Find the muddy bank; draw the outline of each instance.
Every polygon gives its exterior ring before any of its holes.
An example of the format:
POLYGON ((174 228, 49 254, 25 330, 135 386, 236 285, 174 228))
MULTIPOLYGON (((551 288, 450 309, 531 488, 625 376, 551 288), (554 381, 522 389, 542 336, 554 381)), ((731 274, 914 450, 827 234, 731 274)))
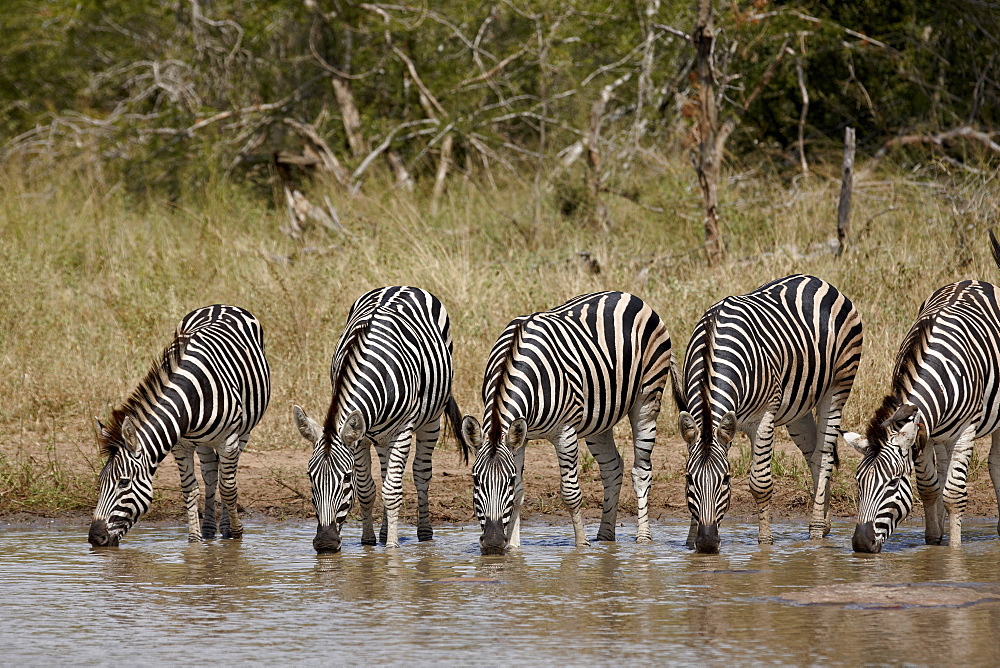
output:
MULTIPOLYGON (((314 517, 306 472, 309 448, 258 449, 252 446, 242 456, 238 478, 241 506, 248 516, 278 520, 314 517)), ((433 523, 467 523, 476 521, 472 504, 469 466, 463 463, 453 443, 446 443, 436 450, 430 496, 433 523)), ((522 516, 530 521, 569 522, 559 494, 559 473, 554 450, 548 442, 532 442, 527 446, 525 466, 526 498, 522 516)), ((689 517, 684 496, 684 451, 681 441, 658 443, 653 453, 654 480, 650 501, 651 519, 684 519, 689 517)), ((803 465, 792 467, 803 459, 791 442, 778 442, 776 459, 788 469, 775 476, 772 514, 774 518, 802 518, 804 530, 811 507, 808 475, 803 465)), ((160 467, 155 480, 156 499, 142 522, 184 522, 184 512, 175 464, 169 456, 160 467)), ((834 475, 832 506, 835 517, 852 517, 856 511, 854 471, 858 460, 847 448, 841 447, 842 465, 834 475)), ((972 473, 968 516, 997 517, 997 505, 988 474, 984 465, 972 473)), ((8 511, 0 514, 3 523, 89 522, 88 511, 56 512, 42 508, 24 512, 4 504, 8 511)), ((592 459, 584 456, 580 473, 586 518, 599 519, 603 495, 598 467, 592 459)), ((756 511, 745 476, 734 476, 732 503, 727 519, 756 522, 756 511)), ((636 503, 630 480, 631 448, 624 448, 623 457, 626 468, 620 501, 620 523, 627 527, 634 522, 636 503)), ((94 461, 83 452, 66 449, 60 464, 82 475, 92 475, 94 461)), ((403 521, 412 525, 416 519, 416 497, 410 472, 404 478, 403 521)), ((985 462, 988 443, 976 444, 979 461, 985 462)), ((922 516, 922 509, 917 498, 913 516, 922 516)), ((360 517, 355 507, 354 518, 360 517)))

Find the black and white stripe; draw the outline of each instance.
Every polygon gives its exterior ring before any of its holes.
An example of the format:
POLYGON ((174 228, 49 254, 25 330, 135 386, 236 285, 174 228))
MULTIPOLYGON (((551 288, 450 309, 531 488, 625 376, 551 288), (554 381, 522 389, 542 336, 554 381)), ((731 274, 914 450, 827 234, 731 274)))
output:
POLYGON ((224 537, 241 538, 243 529, 237 513, 237 463, 253 427, 259 422, 268 404, 270 393, 269 367, 264 355, 263 331, 257 319, 242 308, 216 304, 193 311, 181 320, 173 341, 125 403, 113 411, 107 425, 97 422, 99 447, 107 459, 99 478, 99 497, 88 539, 95 546, 115 545, 149 507, 153 496, 152 478, 160 462, 172 451, 178 464, 188 516, 190 541, 216 536, 216 483, 224 506, 222 529, 224 537), (198 450, 206 489, 204 524, 200 525, 198 513, 199 492, 193 466, 193 451, 198 450))
POLYGON ((453 366, 450 321, 439 299, 419 288, 396 286, 369 291, 354 303, 331 363, 332 400, 322 428, 297 405, 293 412, 298 431, 314 446, 308 469, 318 524, 314 545, 317 552, 335 552, 341 548, 340 532, 357 492, 363 516, 363 544, 375 544, 372 510, 376 494, 371 468, 371 445, 375 447, 381 463, 384 514, 379 539, 388 547, 398 547, 398 516, 402 501, 402 477, 414 435, 417 441, 412 468, 418 499, 418 539, 432 539, 428 498, 432 453, 439 437, 441 414, 446 414, 458 434, 460 414, 452 395, 453 366))
POLYGON ((700 552, 717 552, 719 547, 718 525, 728 508, 731 490, 728 451, 738 429, 749 436, 752 449, 750 488, 758 509, 760 544, 772 543, 768 505, 772 492, 771 465, 774 428, 783 424, 809 464, 814 492, 809 538, 820 538, 829 532, 829 482, 836 459, 836 440, 843 407, 852 387, 861 354, 863 323, 850 300, 828 283, 812 276, 794 275, 767 284, 747 294, 728 297, 713 305, 698 322, 686 351, 684 374, 686 409, 680 413, 680 428, 689 450, 686 486, 687 502, 693 518, 688 543, 700 552))
MULTIPOLYGON (((922 305, 897 354, 890 391, 871 420, 864 438, 856 433, 846 433, 844 438, 864 455, 856 473, 858 485, 858 521, 852 543, 856 552, 878 552, 899 521, 905 519, 913 504, 913 493, 907 476, 914 471, 918 491, 925 509, 925 539, 928 544, 941 544, 946 514, 950 517, 949 544, 960 545, 962 517, 967 504, 968 471, 974 439, 993 434, 988 465, 997 500, 1000 507, 1000 309, 996 287, 983 281, 965 280, 939 288, 922 305)), ((1000 247, 990 231, 994 259, 1000 267, 1000 247)))
POLYGON ((472 470, 474 504, 483 532, 479 544, 484 554, 502 553, 508 546, 519 547, 519 514, 524 494, 523 482, 524 444, 528 439, 545 438, 554 443, 560 467, 562 497, 572 516, 577 546, 587 544, 581 513, 582 498, 578 477, 578 439, 583 437, 599 466, 604 488, 604 505, 598 540, 614 540, 619 495, 623 476, 623 461, 615 446, 612 432, 614 425, 627 415, 632 425, 634 456, 632 479, 638 503, 637 542, 651 540, 648 519, 648 496, 652 478, 650 460, 662 392, 669 376, 677 383, 669 333, 658 315, 638 298, 622 292, 604 292, 580 296, 555 309, 516 318, 508 325, 494 345, 486 367, 482 395, 485 406, 484 426, 471 416, 464 418, 462 430, 477 452, 472 470))

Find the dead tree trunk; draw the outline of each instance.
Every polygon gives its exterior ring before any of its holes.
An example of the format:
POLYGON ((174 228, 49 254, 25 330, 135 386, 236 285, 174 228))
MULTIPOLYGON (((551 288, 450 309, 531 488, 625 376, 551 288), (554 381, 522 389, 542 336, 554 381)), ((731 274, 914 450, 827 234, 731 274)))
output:
POLYGON ((843 164, 842 169, 843 173, 838 210, 838 224, 837 228, 838 242, 837 256, 841 256, 848 242, 850 227, 850 210, 853 185, 853 178, 855 150, 855 128, 848 127, 845 131, 845 142, 843 164))
POLYGON ((432 211, 437 214, 439 201, 445 190, 446 180, 451 165, 454 135, 450 133, 443 138, 441 149, 439 162, 432 197, 432 211))
POLYGON ((331 80, 332 87, 340 110, 343 124, 349 147, 354 158, 360 159, 367 155, 369 150, 363 136, 361 118, 354 99, 353 93, 347 81, 334 76, 331 80))
POLYGON ((396 151, 387 151, 386 156, 396 178, 396 186, 408 192, 414 191, 414 182, 412 177, 407 169, 401 156, 396 151))
POLYGON ((712 61, 715 38, 713 25, 711 0, 699 0, 697 22, 691 37, 697 52, 697 73, 699 88, 699 117, 700 151, 697 167, 699 182, 702 191, 705 214, 704 222, 706 255, 709 265, 715 265, 723 259, 724 253, 718 221, 718 182, 721 158, 720 151, 725 138, 719 136, 718 118, 715 93, 713 65, 712 61))
POLYGON ((591 107, 588 130, 584 140, 587 154, 587 187, 595 206, 594 213, 594 220, 599 227, 606 231, 611 228, 611 222, 608 210, 601 196, 601 159, 599 142, 601 125, 603 117, 614 90, 629 80, 633 74, 627 73, 613 82, 608 84, 603 87, 600 94, 591 107))
POLYGON ((802 102, 798 127, 798 148, 800 163, 800 167, 803 175, 807 176, 809 172, 805 151, 804 143, 805 125, 810 102, 808 92, 805 81, 805 75, 803 65, 803 60, 805 57, 805 49, 804 34, 800 32, 800 53, 796 63, 796 73, 802 102))

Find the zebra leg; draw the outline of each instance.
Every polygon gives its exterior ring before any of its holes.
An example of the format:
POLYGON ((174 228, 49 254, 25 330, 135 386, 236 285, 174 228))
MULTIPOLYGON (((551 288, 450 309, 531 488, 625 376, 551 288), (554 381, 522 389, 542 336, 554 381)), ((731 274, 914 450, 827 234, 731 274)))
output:
MULTIPOLYGON (((935 505, 932 509, 935 514, 942 533, 942 540, 944 528, 947 522, 948 514, 944 501, 944 486, 947 479, 951 457, 948 444, 944 442, 934 442, 934 457, 936 465, 938 482, 941 489, 941 494, 935 505)), ((930 512, 925 507, 925 513, 930 512)))
POLYGON ((193 463, 194 447, 186 441, 179 440, 172 450, 179 472, 183 498, 185 503, 189 529, 188 538, 190 542, 197 542, 201 540, 201 534, 198 507, 199 503, 199 489, 193 463))
POLYGON ((773 485, 771 466, 773 451, 774 419, 773 413, 767 412, 753 430, 748 430, 752 444, 752 457, 749 487, 757 507, 759 527, 758 544, 774 544, 770 524, 769 503, 772 495, 773 485))
POLYGON ((508 541, 508 546, 514 548, 520 548, 520 511, 523 505, 524 493, 523 479, 524 459, 526 447, 520 447, 515 451, 513 455, 516 474, 514 486, 514 497, 508 541))
POLYGON ((651 454, 656 438, 656 425, 663 389, 657 389, 646 396, 632 408, 629 417, 632 430, 634 457, 633 467, 631 472, 634 490, 637 501, 637 520, 636 543, 650 542, 652 538, 648 520, 649 494, 652 483, 652 473, 651 454))
POLYGON ((690 549, 695 549, 695 544, 697 535, 698 523, 697 519, 693 516, 690 524, 689 531, 687 538, 685 542, 685 546, 690 549))
POLYGON ((600 434, 595 434, 586 438, 587 446, 597 462, 600 469, 604 493, 601 524, 597 536, 598 541, 614 541, 619 499, 623 476, 623 462, 614 442, 612 429, 600 434))
POLYGON ((204 445, 200 445, 195 448, 200 462, 201 473, 205 488, 202 519, 201 524, 201 539, 206 540, 215 539, 218 527, 217 487, 218 483, 218 454, 214 448, 204 445))
MULTIPOLYGON (((375 448, 380 461, 381 483, 384 489, 385 482, 387 478, 388 465, 389 461, 389 451, 387 446, 376 444, 375 448)), ((387 512, 385 504, 384 491, 382 507, 383 511, 379 535, 379 542, 384 545, 387 541, 388 525, 387 512)))
POLYGON ((383 479, 382 495, 386 518, 386 522, 383 526, 383 531, 387 530, 385 544, 386 548, 398 548, 398 517, 402 502, 402 479, 409 453, 413 432, 412 428, 407 428, 397 436, 389 447, 387 476, 383 479))
POLYGON ((433 531, 430 520, 429 503, 429 487, 432 475, 432 455, 440 433, 440 419, 433 422, 423 426, 416 431, 416 446, 412 468, 413 477, 417 493, 418 509, 418 524, 417 535, 419 541, 433 540, 433 531))
MULTIPOLYGON (((998 505, 998 510, 1000 510, 1000 431, 996 431, 992 434, 991 441, 991 446, 988 458, 988 467, 998 505)), ((1000 522, 998 522, 997 530, 1000 535, 1000 522)))
POLYGON ((358 442, 355 452, 355 478, 359 503, 361 510, 363 531, 361 541, 362 545, 376 545, 376 540, 373 523, 373 508, 376 497, 376 487, 372 476, 371 459, 371 450, 372 444, 367 438, 363 438, 358 442))
POLYGON ((820 400, 817 409, 816 435, 815 440, 816 448, 812 454, 811 469, 816 469, 814 476, 814 491, 813 510, 809 528, 810 540, 818 540, 828 535, 831 529, 830 504, 831 488, 839 428, 841 421, 843 408, 849 394, 850 387, 835 390, 820 400))
POLYGON ((787 424, 786 427, 790 438, 803 455, 810 470, 812 481, 812 492, 815 497, 819 473, 818 463, 813 461, 817 438, 817 427, 815 419, 810 412, 800 418, 787 424))
POLYGON ((582 517, 582 495, 579 484, 578 465, 578 443, 579 439, 575 430, 570 427, 565 427, 563 431, 553 442, 555 447, 560 468, 560 491, 562 499, 570 513, 574 529, 576 546, 581 547, 589 545, 584 529, 582 517))
POLYGON ((223 531, 223 538, 241 539, 243 534, 243 526, 238 514, 238 493, 236 477, 239 458, 247 443, 248 435, 239 436, 238 447, 229 447, 223 446, 219 451, 219 493, 229 517, 230 529, 230 535, 226 536, 223 531))
POLYGON ((935 462, 936 458, 933 444, 928 444, 920 452, 914 461, 916 487, 925 511, 925 543, 929 545, 940 545, 943 537, 943 513, 939 512, 939 507, 943 508, 942 492, 938 473, 935 462))
POLYGON ((943 497, 945 506, 950 516, 949 545, 954 546, 961 546, 961 535, 962 517, 968 501, 967 486, 968 469, 973 448, 976 428, 972 424, 962 434, 954 445, 947 477, 945 481, 943 497))

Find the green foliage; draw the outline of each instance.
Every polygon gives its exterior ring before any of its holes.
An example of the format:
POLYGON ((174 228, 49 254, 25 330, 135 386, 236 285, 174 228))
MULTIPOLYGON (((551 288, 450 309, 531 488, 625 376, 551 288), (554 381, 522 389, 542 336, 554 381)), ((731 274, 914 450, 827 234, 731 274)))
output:
MULTIPOLYGON (((177 198, 221 177, 273 187, 274 155, 306 153, 308 142, 283 119, 310 124, 351 172, 365 157, 351 150, 330 79, 344 80, 357 106, 367 150, 384 143, 417 179, 433 180, 444 135, 455 136, 454 164, 492 182, 497 172, 527 181, 536 170, 551 174, 557 158, 588 132, 590 108, 605 86, 616 83, 601 127, 602 178, 636 168, 635 147, 665 155, 691 146, 696 85, 691 77, 693 49, 676 31, 690 32, 694 22, 694 1, 664 0, 651 15, 652 3, 569 0, 485 4, 451 0, 413 6, 332 0, 260 2, 221 0, 148 4, 118 0, 8 0, 0 17, 0 137, 20 137, 7 151, 85 165, 140 196, 156 189, 177 198)), ((874 148, 900 133, 969 125, 995 127, 1000 104, 1000 58, 996 58, 1000 14, 979 0, 944 3, 921 0, 823 2, 819 0, 744 0, 715 6, 718 40, 715 51, 722 116, 741 119, 728 151, 744 161, 783 164, 795 144, 801 102, 795 65, 801 63, 811 98, 805 133, 811 151, 840 143, 844 125, 857 127, 862 146, 874 148)))

